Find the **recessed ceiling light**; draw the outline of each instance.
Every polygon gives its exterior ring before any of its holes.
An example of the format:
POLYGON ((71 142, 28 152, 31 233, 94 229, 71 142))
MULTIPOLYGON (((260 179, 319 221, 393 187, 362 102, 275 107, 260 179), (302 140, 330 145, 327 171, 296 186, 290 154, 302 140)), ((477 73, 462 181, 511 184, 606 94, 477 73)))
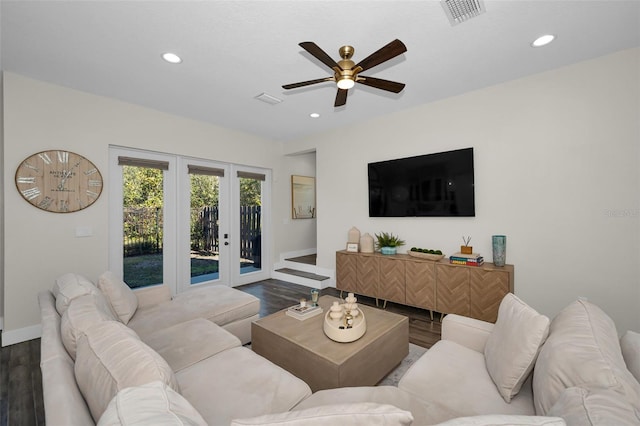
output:
POLYGON ((162 53, 162 58, 166 61, 173 64, 178 64, 182 62, 182 59, 177 55, 173 53, 168 52, 163 54, 162 53))
POLYGON ((541 47, 546 45, 552 42, 555 38, 555 36, 553 35, 547 34, 549 35, 544 35, 538 38, 531 43, 532 47, 541 47))
POLYGON ((309 116, 312 118, 319 118, 320 116, 320 114, 318 113, 314 113, 316 112, 312 113, 309 116))

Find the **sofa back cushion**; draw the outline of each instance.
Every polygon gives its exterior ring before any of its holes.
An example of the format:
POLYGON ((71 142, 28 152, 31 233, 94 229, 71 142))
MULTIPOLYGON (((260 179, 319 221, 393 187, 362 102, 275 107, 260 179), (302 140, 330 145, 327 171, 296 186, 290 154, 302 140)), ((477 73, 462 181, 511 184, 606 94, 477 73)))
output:
POLYGON ((603 426, 626 425, 640 425, 640 412, 613 390, 593 388, 589 390, 576 387, 564 389, 558 400, 550 410, 549 415, 562 417, 568 426, 603 426))
POLYGON ((517 297, 509 292, 500 303, 496 324, 488 338, 484 351, 486 367, 500 394, 507 403, 516 395, 531 372, 536 361, 539 352, 549 333, 549 318, 540 314, 517 297))
POLYGON ((627 331, 622 337, 620 341, 623 358, 629 370, 640 383, 640 334, 632 331, 627 331))
POLYGON ((100 292, 96 286, 88 279, 78 274, 72 273, 68 273, 61 276, 55 280, 52 292, 56 299, 56 309, 60 315, 63 315, 72 300, 78 297, 89 294, 99 294, 100 292))
POLYGON ((80 334, 93 325, 103 321, 119 321, 112 311, 106 300, 101 293, 84 295, 73 299, 61 318, 60 330, 62 341, 69 355, 75 360, 76 354, 77 339, 80 334))
POLYGON ((97 426, 127 426, 131 425, 142 426, 168 426, 172 425, 197 426, 207 426, 206 422, 193 406, 183 397, 161 381, 154 381, 141 386, 125 388, 117 393, 110 403, 98 422, 97 426))
POLYGON ((128 387, 143 385, 156 380, 162 381, 173 389, 179 392, 179 387, 173 372, 164 360, 154 351, 140 340, 134 331, 118 322, 112 321, 104 321, 91 326, 80 335, 77 342, 75 369, 76 380, 95 421, 99 419, 114 396, 121 390, 128 387))
POLYGON ((533 382, 535 408, 538 415, 547 415, 564 390, 569 387, 598 388, 611 389, 635 405, 640 407, 640 384, 627 369, 622 354, 615 324, 599 307, 584 300, 577 300, 566 307, 552 320, 549 336, 541 351, 535 366, 533 382))
POLYGON ((109 270, 100 276, 98 280, 98 288, 104 293, 111 305, 114 311, 123 323, 127 324, 135 312, 138 306, 138 301, 136 296, 131 289, 125 282, 109 270))

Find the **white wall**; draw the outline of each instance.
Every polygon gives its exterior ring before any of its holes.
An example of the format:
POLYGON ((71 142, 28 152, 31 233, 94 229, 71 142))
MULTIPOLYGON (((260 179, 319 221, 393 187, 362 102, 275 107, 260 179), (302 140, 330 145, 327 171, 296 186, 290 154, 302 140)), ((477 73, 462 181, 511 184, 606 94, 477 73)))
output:
MULTIPOLYGON (((3 329, 3 321, 4 305, 3 301, 4 297, 4 217, 4 188, 5 188, 3 176, 0 172, 0 329, 3 329)), ((3 98, 3 82, 2 53, 1 49, 2 43, 0 38, 0 164, 3 164, 4 140, 4 131, 3 108, 4 103, 3 98)), ((0 22, 1 20, 1 15, 2 5, 0 5, 0 22)))
POLYGON ((407 245, 442 249, 447 254, 458 251, 464 235, 471 235, 473 248, 491 261, 491 234, 507 234, 507 262, 515 265, 515 294, 545 314, 552 316, 577 297, 584 296, 604 309, 616 322, 620 332, 629 329, 640 330, 640 49, 633 49, 586 62, 477 91, 286 145, 284 150, 316 149, 318 193, 318 263, 320 267, 335 268, 335 251, 343 248, 351 225, 370 233, 386 231, 398 234, 407 241, 407 245), (475 156, 476 218, 368 218, 367 162, 377 161, 449 150, 474 146, 475 156))
POLYGON ((292 154, 282 157, 280 175, 281 181, 274 183, 283 189, 280 193, 281 198, 276 202, 288 208, 282 211, 282 216, 274 218, 274 233, 278 236, 275 241, 276 247, 276 253, 284 254, 291 252, 311 253, 316 251, 316 229, 317 219, 292 219, 291 182, 291 175, 309 176, 316 177, 316 159, 315 152, 306 152, 302 153, 292 154))
MULTIPOLYGON (((24 201, 13 185, 14 173, 20 162, 30 154, 48 149, 64 148, 86 156, 100 169, 106 182, 108 174, 108 148, 110 144, 184 155, 274 169, 274 179, 286 184, 273 186, 274 197, 283 198, 288 176, 281 176, 278 171, 282 160, 280 144, 249 135, 121 102, 53 85, 4 72, 4 118, 5 128, 3 174, 5 185, 4 322, 3 345, 39 336, 40 317, 37 302, 37 292, 51 288, 55 278, 66 272, 76 272, 95 280, 108 266, 108 188, 104 188, 101 197, 89 208, 73 214, 56 214, 38 210, 24 201), (76 226, 87 226, 93 229, 93 237, 75 238, 76 226)), ((289 209, 285 206, 274 206, 274 217, 283 217, 289 209)))

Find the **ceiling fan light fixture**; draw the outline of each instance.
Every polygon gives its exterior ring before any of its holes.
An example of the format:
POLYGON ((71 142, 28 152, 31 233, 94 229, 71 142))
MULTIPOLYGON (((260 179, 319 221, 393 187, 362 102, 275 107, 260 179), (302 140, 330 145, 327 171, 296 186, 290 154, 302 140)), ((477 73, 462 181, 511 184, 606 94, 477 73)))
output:
POLYGON ((485 9, 483 0, 442 0, 441 4, 452 26, 459 24, 469 19, 477 16, 485 12, 485 9))
POLYGON ((348 76, 341 76, 337 81, 337 88, 346 90, 350 89, 355 86, 355 81, 351 78, 348 76))

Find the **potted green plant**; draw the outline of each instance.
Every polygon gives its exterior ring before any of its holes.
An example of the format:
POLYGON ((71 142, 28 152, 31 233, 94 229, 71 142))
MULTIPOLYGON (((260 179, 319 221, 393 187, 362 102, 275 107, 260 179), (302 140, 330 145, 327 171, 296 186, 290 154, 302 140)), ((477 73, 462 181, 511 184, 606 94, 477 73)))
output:
POLYGON ((376 245, 382 254, 396 254, 397 248, 405 244, 405 241, 396 236, 391 233, 382 232, 381 234, 375 234, 376 240, 376 245))

